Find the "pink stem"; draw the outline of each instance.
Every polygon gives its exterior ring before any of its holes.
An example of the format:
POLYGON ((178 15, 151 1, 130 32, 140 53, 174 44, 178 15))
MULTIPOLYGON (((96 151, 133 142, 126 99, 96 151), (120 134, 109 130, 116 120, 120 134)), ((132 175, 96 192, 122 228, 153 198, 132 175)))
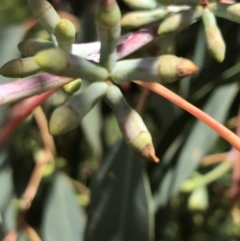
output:
POLYGON ((145 83, 141 81, 134 81, 135 83, 151 90, 162 96, 175 104, 179 106, 190 113, 203 122, 215 131, 226 140, 234 147, 239 151, 240 151, 240 138, 220 123, 201 110, 196 107, 185 100, 173 92, 158 83, 145 83))
POLYGON ((0 106, 6 104, 12 103, 12 102, 27 98, 31 96, 45 92, 51 89, 54 89, 60 87, 65 84, 66 84, 72 80, 72 78, 68 78, 64 77, 56 76, 44 73, 44 74, 27 78, 22 79, 12 82, 1 85, 0 92, 0 106))

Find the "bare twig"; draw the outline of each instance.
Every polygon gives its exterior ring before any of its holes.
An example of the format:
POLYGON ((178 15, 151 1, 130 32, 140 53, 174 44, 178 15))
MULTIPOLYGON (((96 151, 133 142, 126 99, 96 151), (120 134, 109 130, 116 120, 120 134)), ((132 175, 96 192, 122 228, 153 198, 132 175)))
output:
POLYGON ((39 128, 42 139, 44 143, 45 148, 43 149, 50 151, 53 155, 54 157, 56 154, 56 150, 54 140, 52 136, 52 135, 49 134, 48 127, 48 123, 45 115, 41 107, 39 105, 33 112, 34 116, 39 128))
POLYGON ((206 166, 214 164, 225 161, 226 157, 227 159, 228 153, 229 152, 224 152, 226 153, 220 153, 208 155, 204 157, 203 158, 201 162, 201 165, 206 166))
POLYGON ((25 232, 27 237, 29 240, 30 241, 42 241, 42 240, 34 229, 24 220, 24 224, 23 222, 22 228, 25 232))
POLYGON ((20 202, 21 204, 21 210, 24 211, 28 210, 30 208, 32 201, 34 198, 36 194, 43 175, 45 167, 49 161, 53 161, 53 157, 51 153, 48 151, 44 150, 39 153, 38 154, 36 157, 36 162, 35 167, 32 173, 31 177, 27 186, 23 194, 20 202))

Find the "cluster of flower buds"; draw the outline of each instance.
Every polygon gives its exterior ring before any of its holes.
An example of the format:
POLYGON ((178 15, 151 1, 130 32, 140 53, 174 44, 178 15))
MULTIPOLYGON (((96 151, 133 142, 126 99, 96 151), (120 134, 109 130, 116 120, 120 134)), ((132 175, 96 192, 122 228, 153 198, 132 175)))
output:
MULTIPOLYGON (((14 82, 29 91, 20 98, 45 91, 51 88, 63 86, 64 90, 71 94, 80 88, 82 78, 94 82, 83 92, 70 97, 65 103, 54 111, 50 119, 49 126, 50 133, 54 135, 62 134, 74 129, 97 102, 104 98, 115 114, 124 137, 127 143, 144 158, 148 160, 158 162, 159 160, 156 156, 151 136, 139 114, 128 105, 116 84, 137 80, 164 83, 175 81, 196 72, 197 66, 189 60, 169 54, 156 57, 133 59, 118 60, 117 47, 121 32, 121 20, 123 26, 136 27, 167 17, 161 24, 159 28, 160 33, 178 30, 190 23, 202 14, 206 28, 206 33, 217 29, 213 13, 229 12, 228 8, 220 11, 216 8, 208 11, 198 7, 200 1, 185 1, 177 0, 173 1, 139 0, 125 0, 127 4, 135 9, 141 9, 142 12, 131 13, 121 18, 121 12, 116 0, 98 0, 95 18, 97 33, 100 43, 74 44, 76 32, 74 26, 69 20, 61 19, 50 3, 45 0, 28 0, 32 13, 45 30, 49 33, 51 41, 36 39, 25 40, 18 45, 19 49, 25 57, 12 60, 0 68, 0 74, 9 77, 20 78, 34 75, 39 72, 47 72, 48 74, 41 73, 32 78, 35 82, 31 84, 31 79, 24 79, 14 82), (89 54, 98 53, 100 49, 100 57, 95 61, 88 59, 89 54), (189 4, 189 7, 169 6, 169 2, 176 4, 189 4), (181 12, 168 16, 169 12, 177 12, 181 12), (49 76, 49 84, 45 81, 49 76), (169 20, 175 24, 168 24, 169 20), (45 77, 39 78, 42 74, 45 77)), ((224 57, 212 50, 213 55, 217 55, 220 60, 224 57)), ((213 44, 208 41, 209 48, 213 48, 213 44)))
POLYGON ((220 1, 212 0, 205 1, 199 0, 139 0, 141 1, 133 0, 123 0, 127 5, 135 11, 126 14, 122 19, 121 23, 123 27, 132 29, 141 27, 154 22, 159 21, 158 34, 161 35, 172 32, 176 33, 193 23, 199 19, 202 18, 205 30, 206 43, 210 54, 211 54, 216 61, 221 62, 225 59, 225 50, 226 48, 224 40, 216 21, 216 17, 224 18, 234 22, 240 23, 240 3, 231 4, 225 4, 220 1))

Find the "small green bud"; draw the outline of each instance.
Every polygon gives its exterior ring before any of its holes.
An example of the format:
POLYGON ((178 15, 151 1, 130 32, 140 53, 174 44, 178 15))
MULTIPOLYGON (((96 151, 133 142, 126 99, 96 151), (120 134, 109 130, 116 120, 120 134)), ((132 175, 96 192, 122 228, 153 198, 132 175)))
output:
POLYGON ((240 23, 240 3, 232 4, 231 5, 218 3, 212 3, 208 5, 208 7, 216 16, 224 18, 237 23, 240 23))
POLYGON ((58 135, 66 133, 72 130, 78 126, 80 122, 84 117, 93 107, 100 99, 104 97, 108 89, 108 84, 105 82, 92 83, 89 87, 88 87, 81 93, 73 96, 68 99, 66 103, 56 109, 53 113, 50 119, 49 124, 49 132, 53 135, 58 135))
POLYGON ((79 122, 78 114, 69 106, 63 106, 65 105, 58 107, 53 113, 49 122, 49 132, 51 135, 55 135, 64 134, 70 131, 78 126, 79 122))
POLYGON ((197 71, 197 67, 194 63, 187 59, 182 58, 172 55, 163 55, 156 58, 147 58, 139 59, 125 60, 117 62, 111 74, 111 77, 114 82, 120 84, 128 81, 139 80, 151 82, 167 83, 172 82, 194 73, 197 71))
POLYGON ((206 189, 206 187, 200 187, 196 189, 191 193, 191 194, 188 200, 188 206, 189 210, 194 211, 206 211, 209 206, 209 202, 208 193, 206 189))
POLYGON ((121 26, 127 28, 138 28, 153 22, 161 19, 167 15, 168 13, 168 12, 167 8, 162 7, 160 8, 155 9, 157 10, 143 11, 136 11, 128 13, 125 15, 123 17, 121 21, 121 26))
POLYGON ((82 80, 80 79, 76 79, 67 84, 63 86, 63 89, 66 93, 71 94, 72 94, 79 90, 81 86, 82 82, 82 80))
POLYGON ((156 0, 123 0, 126 5, 135 10, 149 10, 154 9, 159 6, 158 5, 158 4, 156 0))
POLYGON ((160 4, 165 5, 195 5, 193 6, 199 5, 201 4, 201 0, 157 0, 160 4))
POLYGON ((37 53, 35 56, 35 60, 42 70, 53 74, 70 77, 75 78, 80 78, 87 79, 91 81, 105 81, 108 76, 108 71, 104 68, 93 62, 85 59, 66 52, 60 49, 48 49, 37 53))
POLYGON ((158 32, 159 36, 161 34, 178 31, 182 30, 184 28, 189 25, 193 22, 197 20, 196 19, 200 17, 202 13, 202 9, 204 9, 200 6, 197 7, 192 9, 192 8, 188 10, 183 10, 166 18, 166 19, 162 21, 160 25, 159 24, 158 32))
POLYGON ((59 47, 67 51, 71 51, 72 45, 74 43, 75 39, 76 31, 74 26, 73 23, 66 19, 61 19, 58 23, 55 28, 54 33, 59 44, 59 47))
POLYGON ((36 63, 33 57, 29 57, 27 58, 20 58, 14 59, 8 62, 2 66, 0 70, 0 74, 6 77, 15 78, 22 78, 30 76, 35 74, 41 71, 41 70, 37 64, 36 63))
POLYGON ((207 8, 205 8, 202 16, 205 30, 205 34, 207 42, 207 46, 210 53, 218 62, 222 62, 224 60, 225 56, 225 52, 226 48, 225 43, 222 36, 220 29, 218 28, 214 14, 207 8))
POLYGON ((95 16, 95 20, 97 24, 99 24, 103 27, 108 28, 115 27, 113 26, 119 25, 121 18, 121 12, 116 1, 117 0, 110 0, 108 1, 104 1, 100 2, 96 10, 95 16), (101 3, 105 3, 106 4, 101 4, 101 3))
POLYGON ((121 20, 121 12, 117 3, 115 0, 102 1, 100 0, 96 11, 95 18, 96 25, 97 31, 98 36, 101 43, 100 56, 100 64, 104 67, 109 71, 111 71, 116 62, 116 48, 117 42, 120 36, 121 30, 120 24, 121 20))
POLYGON ((39 51, 46 49, 53 48, 54 46, 52 42, 44 40, 38 39, 28 39, 19 43, 18 46, 19 51, 27 57, 33 56, 39 51))
POLYGON ((110 85, 107 93, 105 98, 107 102, 115 113, 119 126, 124 137, 126 141, 129 145, 132 148, 138 153, 145 159, 150 161, 159 162, 159 159, 155 155, 155 150, 152 141, 152 137, 139 114, 128 105, 118 87, 114 85, 110 85))

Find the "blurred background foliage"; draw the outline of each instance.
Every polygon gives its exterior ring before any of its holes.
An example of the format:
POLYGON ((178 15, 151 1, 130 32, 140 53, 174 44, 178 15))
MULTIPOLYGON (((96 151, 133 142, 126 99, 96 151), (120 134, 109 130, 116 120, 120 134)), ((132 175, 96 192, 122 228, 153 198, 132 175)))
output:
MULTIPOLYGON (((158 95, 148 92, 143 115, 145 122, 153 136, 157 154, 162 159, 159 164, 147 163, 133 153, 123 141, 115 118, 109 107, 103 101, 95 107, 82 122, 80 127, 67 134, 54 138, 57 155, 54 166, 50 161, 46 166, 39 188, 30 208, 24 215, 26 221, 41 237, 43 241, 54 240, 122 241, 203 240, 240 240, 240 202, 238 197, 232 206, 230 192, 233 184, 231 164, 225 166, 217 179, 206 185, 196 185, 192 192, 186 192, 183 187, 187 179, 191 185, 198 176, 204 178, 219 165, 228 162, 226 154, 219 163, 204 165, 205 155, 228 152, 232 147, 210 129, 190 115, 158 95)), ((234 131, 236 130, 240 96, 239 89, 239 75, 240 69, 239 58, 240 38, 239 25, 219 18, 218 22, 227 45, 226 60, 220 64, 214 61, 207 52, 204 40, 202 23, 196 22, 178 34, 175 39, 176 54, 193 60, 199 67, 198 73, 177 83, 169 84, 167 87, 185 98, 234 131)), ((19 199, 23 194, 36 163, 36 156, 43 145, 37 122, 31 115, 1 148, 0 159, 0 238, 13 237, 14 232, 18 231, 18 240, 27 240, 25 226, 19 225, 19 199)), ((17 45, 24 37, 44 35, 44 31, 34 25, 30 12, 25 0, 0 1, 0 64, 4 63, 10 59, 19 56, 17 45)), ((95 0, 51 0, 52 5, 72 20, 78 28, 77 42, 96 41, 94 18, 95 0)), ((121 89, 131 106, 136 107, 141 99, 142 89, 133 84, 123 84, 121 89)), ((48 119, 54 108, 63 102, 68 97, 64 92, 60 91, 46 101, 42 106, 48 119)), ((4 118, 10 107, 0 107, 0 124, 4 127, 4 118)), ((118 1, 123 13, 131 11, 122 1, 118 1)), ((85 80, 80 92, 89 84, 85 80)), ((2 83, 10 80, 0 77, 2 83)), ((146 50, 142 49, 135 56, 141 54, 146 50)))

